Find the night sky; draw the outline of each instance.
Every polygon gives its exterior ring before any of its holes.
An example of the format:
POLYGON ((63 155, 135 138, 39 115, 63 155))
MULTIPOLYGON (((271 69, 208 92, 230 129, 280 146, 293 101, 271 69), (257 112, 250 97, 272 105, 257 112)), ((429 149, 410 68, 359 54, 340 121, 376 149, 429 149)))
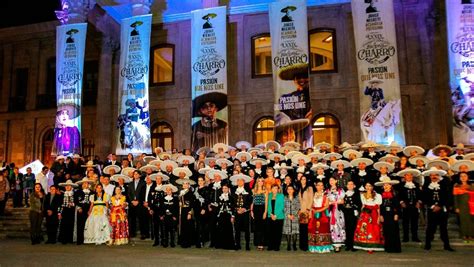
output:
POLYGON ((60 0, 1 0, 0 7, 0 28, 24 25, 55 20, 56 18, 54 11, 59 10, 60 6, 60 0))

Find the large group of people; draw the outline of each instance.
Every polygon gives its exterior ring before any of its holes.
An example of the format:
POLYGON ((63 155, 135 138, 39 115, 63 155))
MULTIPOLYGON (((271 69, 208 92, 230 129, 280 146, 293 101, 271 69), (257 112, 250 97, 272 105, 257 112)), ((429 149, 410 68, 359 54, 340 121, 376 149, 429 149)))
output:
POLYGON ((447 228, 449 213, 458 214, 461 235, 465 242, 474 242, 474 187, 471 182, 474 165, 474 153, 470 154, 462 144, 455 147, 440 144, 428 151, 419 146, 381 145, 370 142, 355 144, 344 143, 336 146, 323 142, 303 151, 296 142, 279 143, 271 141, 255 146, 241 140, 234 147, 223 143, 201 148, 194 153, 189 149, 167 152, 158 147, 153 154, 129 155, 120 160, 112 153, 105 162, 85 159, 78 155, 58 156, 51 168, 44 167, 39 174, 18 175, 18 168, 5 169, 0 172, 0 199, 4 208, 6 191, 10 191, 16 207, 22 206, 23 199, 30 208, 31 242, 37 244, 43 241, 42 223, 46 220, 47 238, 46 243, 61 243, 125 245, 133 238, 153 239, 153 246, 209 247, 218 249, 249 250, 254 247, 258 250, 280 250, 283 235, 286 239, 287 250, 300 250, 318 253, 365 250, 370 253, 374 251, 401 252, 403 242, 422 242, 417 234, 420 222, 426 225, 424 249, 429 251, 438 227, 445 250, 451 251, 447 228))

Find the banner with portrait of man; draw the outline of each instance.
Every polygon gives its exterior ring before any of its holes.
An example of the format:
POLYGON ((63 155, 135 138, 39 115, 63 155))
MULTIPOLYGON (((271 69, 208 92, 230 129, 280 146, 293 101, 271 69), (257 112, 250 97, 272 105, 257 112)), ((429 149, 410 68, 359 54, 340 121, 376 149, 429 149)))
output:
POLYGON ((56 96, 57 104, 56 121, 54 131, 54 139, 52 149, 52 156, 69 155, 81 153, 81 111, 82 95, 83 73, 85 46, 87 27, 87 23, 79 23, 77 24, 70 24, 58 26, 56 33, 56 96))
POLYGON ((211 147, 217 143, 227 143, 228 137, 227 82, 226 33, 226 6, 221 7, 197 10, 192 12, 191 54, 192 118, 192 133, 191 142, 193 151, 197 151, 200 147, 207 146, 211 147))
POLYGON ((363 140, 387 145, 394 141, 401 145, 405 145, 405 138, 402 113, 396 37, 393 0, 351 0, 353 19, 358 72, 360 107, 361 116, 360 123, 363 140))
POLYGON ((474 144, 474 49, 473 45, 474 39, 474 0, 446 0, 449 65, 450 87, 453 117, 453 143, 474 144))
POLYGON ((309 64, 307 18, 306 0, 293 0, 291 1, 281 1, 270 4, 269 8, 270 30, 272 46, 272 56, 273 84, 275 95, 274 105, 275 131, 276 141, 283 144, 287 142, 298 142, 304 148, 312 147, 313 144, 312 129, 310 122, 313 114, 311 104, 309 82, 309 64))
POLYGON ((149 67, 150 45, 150 39, 152 15, 143 15, 123 19, 121 22, 121 50, 120 61, 118 109, 116 144, 116 155, 122 155, 144 153, 151 153, 151 140, 149 110, 149 98, 148 94, 149 84, 149 67))

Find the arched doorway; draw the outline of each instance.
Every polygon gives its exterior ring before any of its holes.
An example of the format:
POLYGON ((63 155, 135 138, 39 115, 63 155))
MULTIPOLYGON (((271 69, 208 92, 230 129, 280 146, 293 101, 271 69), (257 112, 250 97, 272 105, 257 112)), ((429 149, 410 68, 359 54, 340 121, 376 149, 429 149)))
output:
POLYGON ((152 135, 151 133, 152 141, 151 139, 153 149, 156 147, 161 147, 166 151, 171 151, 174 146, 174 136, 172 127, 167 123, 165 122, 158 122, 153 125, 152 130, 152 135))
POLYGON ((44 133, 42 137, 41 144, 42 157, 41 158, 43 165, 47 166, 51 166, 54 161, 54 157, 50 154, 52 154, 52 150, 54 135, 54 131, 53 129, 49 129, 44 132, 44 133))
POLYGON ((326 113, 324 114, 320 114, 314 117, 312 125, 313 137, 315 144, 321 142, 327 142, 331 144, 336 145, 340 144, 340 136, 341 130, 339 120, 332 114, 326 113))
POLYGON ((274 122, 273 117, 262 117, 254 124, 253 131, 253 144, 255 145, 259 144, 264 143, 270 140, 274 140, 274 127, 275 123, 274 122))

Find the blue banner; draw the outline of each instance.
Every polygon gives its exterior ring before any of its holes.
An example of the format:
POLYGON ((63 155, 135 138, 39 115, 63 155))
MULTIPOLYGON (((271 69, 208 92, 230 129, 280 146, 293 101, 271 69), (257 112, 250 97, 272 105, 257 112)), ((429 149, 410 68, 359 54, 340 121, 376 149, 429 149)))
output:
POLYGON ((83 73, 85 42, 87 30, 87 23, 80 23, 78 24, 70 24, 57 27, 56 50, 56 83, 57 107, 56 120, 54 132, 54 139, 52 151, 52 156, 67 155, 81 153, 81 112, 83 73))
POLYGON ((144 153, 151 153, 151 140, 150 127, 148 86, 149 88, 149 65, 150 39, 152 15, 144 15, 123 19, 121 23, 121 50, 120 61, 118 109, 117 126, 118 130, 116 144, 116 154, 120 155, 144 153))

